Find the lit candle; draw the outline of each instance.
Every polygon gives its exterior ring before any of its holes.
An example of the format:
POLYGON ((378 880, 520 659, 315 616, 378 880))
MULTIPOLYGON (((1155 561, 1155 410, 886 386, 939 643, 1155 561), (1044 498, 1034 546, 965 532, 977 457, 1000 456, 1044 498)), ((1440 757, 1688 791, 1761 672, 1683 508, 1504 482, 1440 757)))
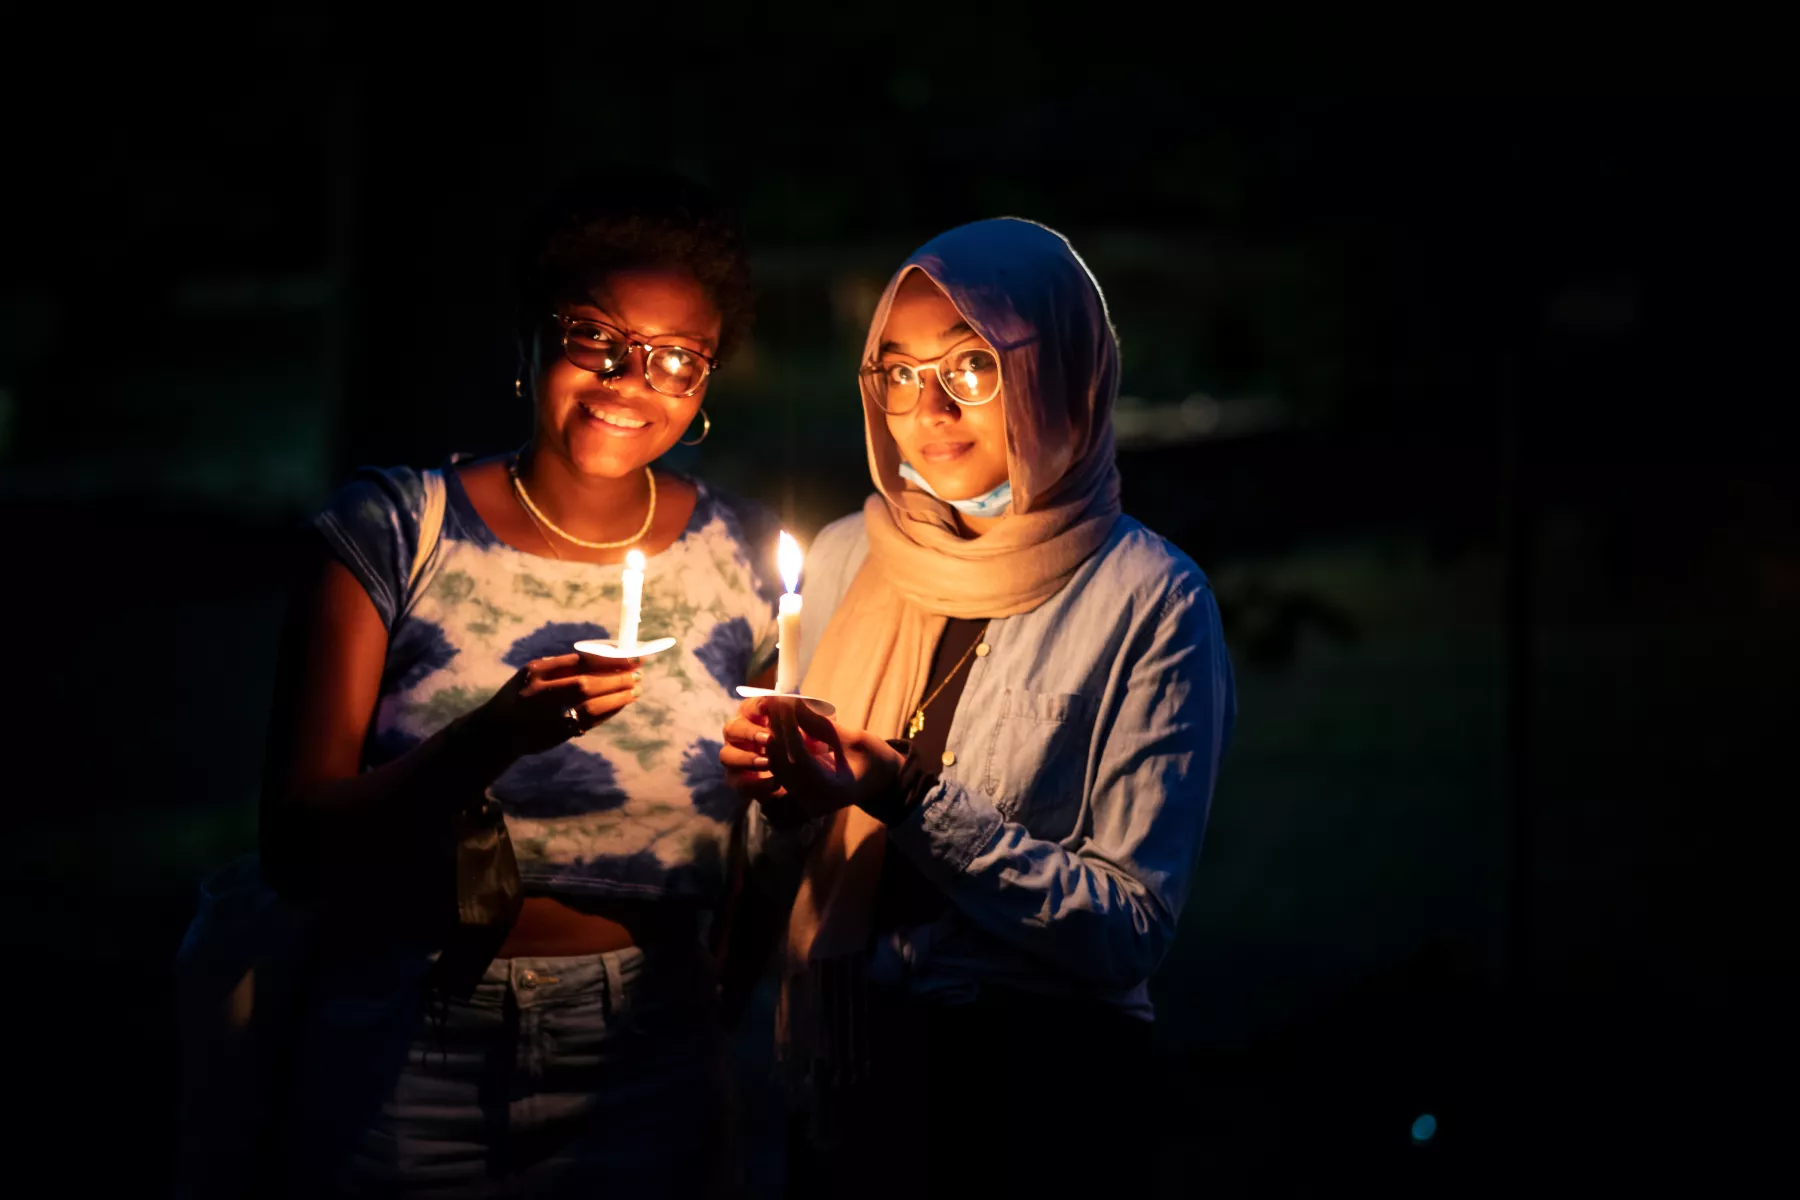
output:
POLYGON ((802 554, 796 541, 786 532, 782 530, 779 541, 778 565, 786 590, 780 599, 778 613, 778 658, 775 690, 780 693, 797 694, 800 686, 799 665, 800 622, 802 607, 801 597, 796 590, 802 566, 802 554))
POLYGON ((632 549, 627 553, 625 567, 622 576, 622 611, 618 641, 620 649, 630 649, 638 643, 641 604, 646 558, 640 550, 632 549))

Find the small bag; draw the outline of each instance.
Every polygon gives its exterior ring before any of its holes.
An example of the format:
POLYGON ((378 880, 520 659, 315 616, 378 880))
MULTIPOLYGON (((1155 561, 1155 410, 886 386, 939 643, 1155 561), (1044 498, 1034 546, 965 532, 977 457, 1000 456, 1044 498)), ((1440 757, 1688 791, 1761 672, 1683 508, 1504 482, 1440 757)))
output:
POLYGON ((515 922, 523 902, 522 884, 500 802, 487 792, 480 802, 457 814, 452 828, 457 923, 430 972, 433 985, 451 994, 467 996, 479 982, 515 922))
POLYGON ((510 929, 522 905, 522 886, 510 838, 499 801, 487 793, 480 804, 458 815, 454 828, 458 919, 461 927, 471 930, 510 929))

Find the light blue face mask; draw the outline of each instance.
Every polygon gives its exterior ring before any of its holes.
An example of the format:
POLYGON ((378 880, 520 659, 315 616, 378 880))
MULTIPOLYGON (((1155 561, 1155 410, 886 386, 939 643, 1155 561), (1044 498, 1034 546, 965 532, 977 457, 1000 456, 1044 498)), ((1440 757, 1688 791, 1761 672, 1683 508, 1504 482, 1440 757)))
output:
MULTIPOLYGON (((976 498, 945 501, 964 514, 983 518, 1000 516, 1008 510, 1011 502, 1012 486, 1009 478, 985 495, 976 498)), ((899 467, 900 475, 928 494, 941 499, 919 472, 908 463, 902 462, 899 467)))

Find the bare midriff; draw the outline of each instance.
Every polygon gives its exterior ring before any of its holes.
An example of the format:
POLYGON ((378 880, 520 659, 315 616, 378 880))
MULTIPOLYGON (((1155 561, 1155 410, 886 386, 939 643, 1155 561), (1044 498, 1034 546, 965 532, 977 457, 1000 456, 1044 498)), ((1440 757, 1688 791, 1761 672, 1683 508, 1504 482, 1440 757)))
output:
POLYGON ((637 945, 646 946, 696 934, 695 913, 685 906, 661 902, 585 898, 567 900, 545 896, 528 896, 513 927, 496 957, 561 957, 604 953, 637 945))

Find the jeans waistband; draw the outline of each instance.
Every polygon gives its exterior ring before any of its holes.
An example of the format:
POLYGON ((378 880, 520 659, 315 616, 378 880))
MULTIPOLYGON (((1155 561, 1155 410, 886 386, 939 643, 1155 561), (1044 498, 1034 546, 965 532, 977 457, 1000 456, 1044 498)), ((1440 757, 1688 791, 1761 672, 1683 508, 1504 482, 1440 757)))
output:
POLYGON ((596 993, 602 995, 608 1014, 619 1018, 635 1012, 711 1004, 715 994, 715 981, 710 960, 699 947, 633 947, 591 955, 494 959, 467 1000, 476 1006, 499 1007, 511 1002, 521 1009, 590 1002, 596 993))

